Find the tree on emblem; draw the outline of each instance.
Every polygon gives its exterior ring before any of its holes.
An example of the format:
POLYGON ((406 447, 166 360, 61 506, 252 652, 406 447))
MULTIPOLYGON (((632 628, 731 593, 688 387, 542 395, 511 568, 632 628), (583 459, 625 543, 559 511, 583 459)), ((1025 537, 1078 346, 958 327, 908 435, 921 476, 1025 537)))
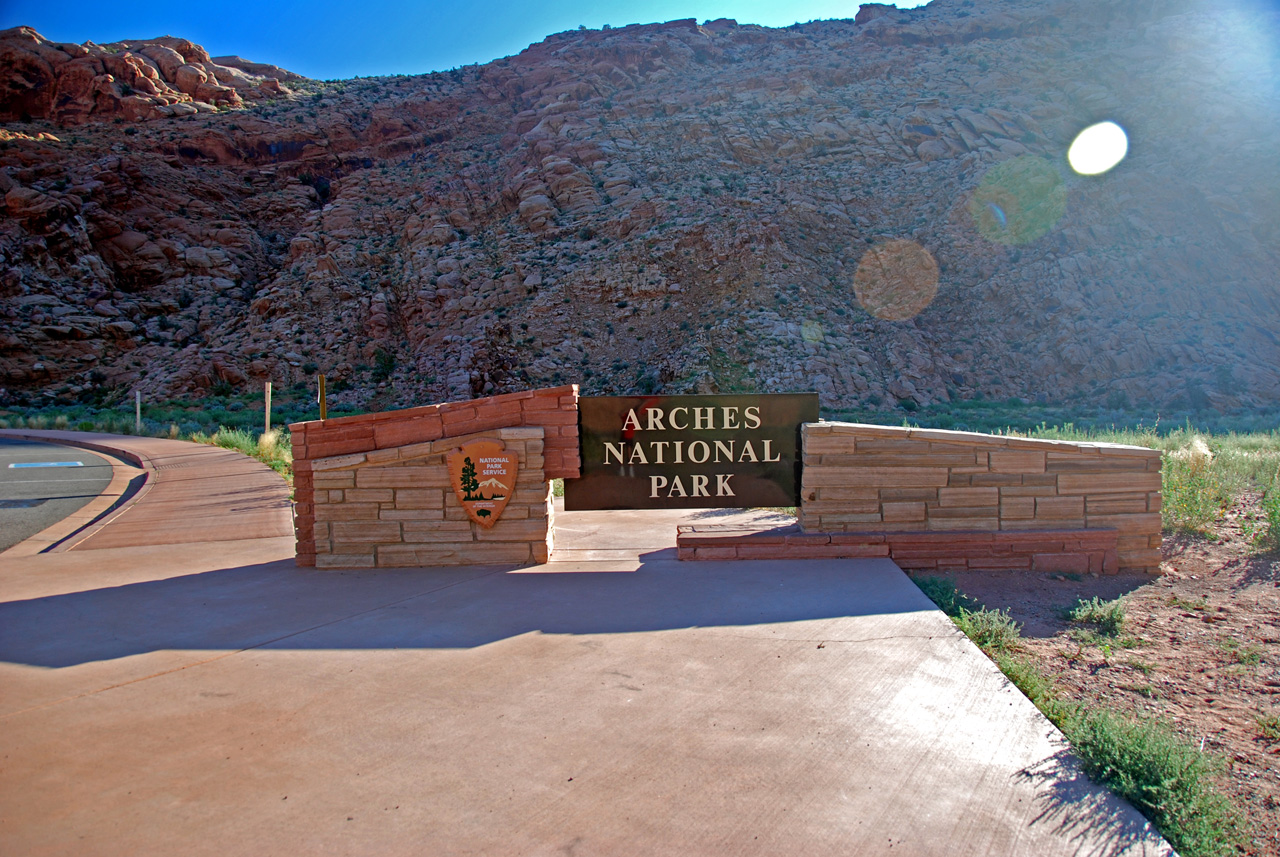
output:
POLYGON ((476 477, 475 467, 470 457, 464 458, 464 463, 461 472, 461 484, 464 494, 463 500, 468 501, 483 499, 475 493, 479 487, 479 483, 476 477))

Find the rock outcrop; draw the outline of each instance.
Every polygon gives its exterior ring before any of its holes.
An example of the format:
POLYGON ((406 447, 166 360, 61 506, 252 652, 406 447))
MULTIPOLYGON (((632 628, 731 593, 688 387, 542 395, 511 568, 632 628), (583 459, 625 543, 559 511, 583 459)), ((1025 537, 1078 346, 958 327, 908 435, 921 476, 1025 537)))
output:
POLYGON ((855 21, 821 21, 781 29, 694 20, 555 35, 511 58, 431 75, 318 83, 166 38, 111 47, 52 45, 22 27, 1 39, 0 109, 7 111, 0 139, 0 385, 11 400, 186 394, 327 372, 348 397, 405 405, 579 380, 587 392, 817 390, 828 407, 988 398, 1224 409, 1280 405, 1280 194, 1272 174, 1280 143, 1271 58, 1258 34, 1280 31, 1275 13, 1258 6, 1191 1, 938 0, 921 10, 866 6, 855 21), (1064 156, 1079 129, 1106 118, 1122 123, 1132 139, 1128 158, 1103 176, 1075 176, 1064 156))
POLYGON ((262 99, 286 94, 282 80, 302 80, 300 76, 266 64, 249 63, 237 57, 210 58, 205 49, 187 40, 168 36, 103 45, 52 43, 27 26, 0 31, 0 121, 48 119, 63 126, 114 118, 145 120, 244 107, 245 100, 262 99))

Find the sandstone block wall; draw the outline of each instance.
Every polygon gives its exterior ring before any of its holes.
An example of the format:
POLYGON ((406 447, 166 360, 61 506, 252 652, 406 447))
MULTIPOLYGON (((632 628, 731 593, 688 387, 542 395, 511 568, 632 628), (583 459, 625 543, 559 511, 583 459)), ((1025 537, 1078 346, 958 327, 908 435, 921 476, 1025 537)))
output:
POLYGON ((434 441, 313 460, 315 566, 322 568, 369 567, 403 567, 546 562, 551 549, 552 531, 551 489, 545 477, 542 427, 500 429, 434 441), (470 520, 452 488, 445 455, 465 443, 486 439, 501 440, 506 450, 517 453, 519 461, 516 489, 498 521, 489 529, 470 520))
MULTIPOLYGON (((1021 439, 964 432, 824 422, 802 426, 804 465, 798 523, 807 534, 984 532, 989 554, 1018 556, 1010 567, 1035 567, 1035 558, 1061 552, 1065 568, 1076 570, 1068 558, 1073 530, 1114 530, 1116 561, 1105 567, 1157 571, 1161 557, 1161 454, 1158 450, 1110 444, 1021 439), (1039 551, 1015 548, 1028 543, 1027 534, 1035 531, 1053 532, 1039 551)), ((909 546, 900 535, 887 540, 905 548, 892 554, 904 567, 938 567, 945 558, 946 540, 915 539, 909 546)), ((1075 551, 1089 553, 1080 542, 1075 551)))
MULTIPOLYGON (((548 480, 579 476, 577 413, 578 387, 571 385, 395 411, 291 424, 294 464, 296 563, 302 566, 340 567, 347 556, 349 565, 404 566, 501 562, 545 562, 545 553, 536 544, 549 545, 550 518, 530 511, 525 523, 520 525, 514 497, 493 529, 466 539, 425 542, 429 521, 437 521, 440 533, 462 533, 458 520, 420 516, 414 529, 400 526, 410 519, 400 513, 438 511, 437 507, 416 509, 404 504, 428 501, 410 494, 413 485, 374 485, 369 480, 407 481, 419 477, 442 483, 441 510, 447 511, 452 492, 443 463, 443 454, 470 438, 499 437, 490 433, 503 429, 538 428, 537 453, 526 448, 545 490, 548 480), (499 531, 508 534, 523 531, 527 558, 503 559, 518 552, 510 545, 467 552, 468 559, 449 560, 447 549, 410 548, 406 545, 496 543, 499 531), (409 466, 407 473, 362 476, 366 484, 336 485, 371 467, 396 469, 409 466), (363 519, 321 519, 317 511, 319 504, 348 507, 342 514, 363 514, 363 519), (370 524, 362 549, 336 551, 335 545, 352 545, 357 520, 370 524), (421 459, 439 455, 442 475, 428 475, 435 470, 421 459), (348 491, 383 489, 381 494, 344 493, 348 491), (334 460, 350 456, 346 464, 334 465, 334 460), (319 473, 329 474, 321 481, 325 487, 316 484, 319 473), (436 447, 423 447, 438 441, 449 441, 436 447), (320 461, 329 469, 317 470, 320 461), (318 562, 322 551, 329 558, 318 562), (545 532, 532 534, 539 525, 545 532), (389 500, 384 490, 394 491, 389 500)), ((514 443, 533 444, 533 437, 511 436, 514 443)), ((522 455, 520 481, 524 485, 526 464, 522 455)), ((335 509, 326 509, 324 515, 339 514, 335 509)), ((524 491, 521 500, 532 502, 524 491)))

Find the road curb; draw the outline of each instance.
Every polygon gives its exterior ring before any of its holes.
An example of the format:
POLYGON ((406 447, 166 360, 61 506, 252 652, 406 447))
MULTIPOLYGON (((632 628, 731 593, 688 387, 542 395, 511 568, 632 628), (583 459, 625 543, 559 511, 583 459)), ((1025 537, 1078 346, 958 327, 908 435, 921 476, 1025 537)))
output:
POLYGON ((103 528, 142 497, 151 486, 154 470, 149 459, 142 455, 92 440, 68 439, 63 432, 0 430, 0 437, 37 441, 86 449, 107 457, 112 467, 112 479, 100 495, 75 512, 38 533, 0 553, 0 558, 17 558, 66 551, 103 528))

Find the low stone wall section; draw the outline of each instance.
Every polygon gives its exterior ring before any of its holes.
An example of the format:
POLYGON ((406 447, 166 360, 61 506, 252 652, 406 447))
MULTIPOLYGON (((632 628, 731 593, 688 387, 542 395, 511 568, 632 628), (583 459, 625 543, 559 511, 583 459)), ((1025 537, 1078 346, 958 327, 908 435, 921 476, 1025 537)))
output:
POLYGON ((842 558, 886 557, 908 570, 955 571, 989 569, 1075 573, 1109 574, 1118 572, 1117 532, 1111 529, 968 532, 804 533, 797 526, 766 531, 711 525, 686 525, 678 528, 678 557, 683 560, 842 558))
MULTIPOLYGON (((463 438, 492 436, 486 433, 509 428, 540 428, 538 469, 543 483, 555 478, 576 478, 580 472, 577 419, 578 386, 571 385, 393 411, 290 424, 294 462, 294 516, 297 565, 316 566, 322 541, 327 547, 325 567, 336 567, 335 556, 363 557, 358 564, 390 565, 392 556, 406 559, 401 565, 446 564, 442 562, 417 562, 416 557, 433 555, 425 548, 403 549, 406 530, 400 527, 398 540, 390 540, 391 527, 382 527, 389 540, 384 542, 370 536, 367 550, 334 552, 333 529, 320 529, 321 539, 317 534, 317 491, 346 491, 345 487, 317 488, 315 463, 345 456, 366 456, 336 469, 353 471, 373 465, 397 468, 402 448, 413 448, 408 461, 422 458, 426 444, 448 440, 439 453, 460 445, 463 438), (380 555, 374 548, 377 544, 389 548, 380 555)), ((518 526, 528 529, 532 524, 518 524, 511 503, 484 541, 494 541, 492 534, 518 526)), ((544 517, 541 524, 548 532, 529 541, 529 561, 539 562, 537 542, 548 544, 550 517, 544 517)), ((378 500, 379 510, 396 515, 410 511, 435 512, 435 508, 415 510, 400 506, 395 498, 390 501, 378 500), (395 504, 385 510, 380 507, 385 501, 395 504)), ((472 562, 504 562, 508 560, 479 558, 501 554, 497 549, 470 554, 472 562)), ((446 473, 443 484, 452 497, 446 473)), ((356 532, 356 526, 335 532, 356 532)), ((349 502, 344 493, 340 505, 349 502)), ((522 483, 525 465, 521 459, 522 483)), ((432 517, 422 517, 424 526, 432 517)), ((373 487, 356 485, 354 490, 373 487)), ((392 518, 399 524, 406 519, 392 518)))
POLYGON ((314 535, 316 547, 315 565, 320 568, 387 567, 546 563, 552 541, 552 494, 545 476, 542 427, 499 429, 435 441, 312 460, 315 512, 314 535), (453 490, 444 456, 458 447, 479 440, 499 440, 507 452, 516 452, 519 462, 516 487, 499 520, 489 529, 470 520, 453 490))
MULTIPOLYGON (((909 568, 941 568, 964 556, 941 539, 920 539, 908 549, 900 533, 981 533, 1011 534, 1050 530, 1067 539, 1071 531, 1114 530, 1116 563, 1106 563, 1106 572, 1122 569, 1157 571, 1161 558, 1161 453, 1157 450, 1124 445, 1028 439, 930 429, 898 428, 849 423, 821 422, 802 426, 803 468, 799 525, 806 534, 840 534, 844 544, 858 543, 848 534, 861 534, 864 545, 886 543, 874 536, 886 534, 904 550, 892 552, 896 562, 909 568)), ((985 543, 1007 554, 1020 539, 1002 535, 986 537, 985 543)), ((1085 559, 1062 560, 1067 571, 1083 562, 1093 571, 1092 549, 1078 551, 1085 559)), ((1018 557, 1015 567, 1034 567, 1035 559, 1018 557)), ((1046 549, 1031 554, 1056 553, 1046 549)))

